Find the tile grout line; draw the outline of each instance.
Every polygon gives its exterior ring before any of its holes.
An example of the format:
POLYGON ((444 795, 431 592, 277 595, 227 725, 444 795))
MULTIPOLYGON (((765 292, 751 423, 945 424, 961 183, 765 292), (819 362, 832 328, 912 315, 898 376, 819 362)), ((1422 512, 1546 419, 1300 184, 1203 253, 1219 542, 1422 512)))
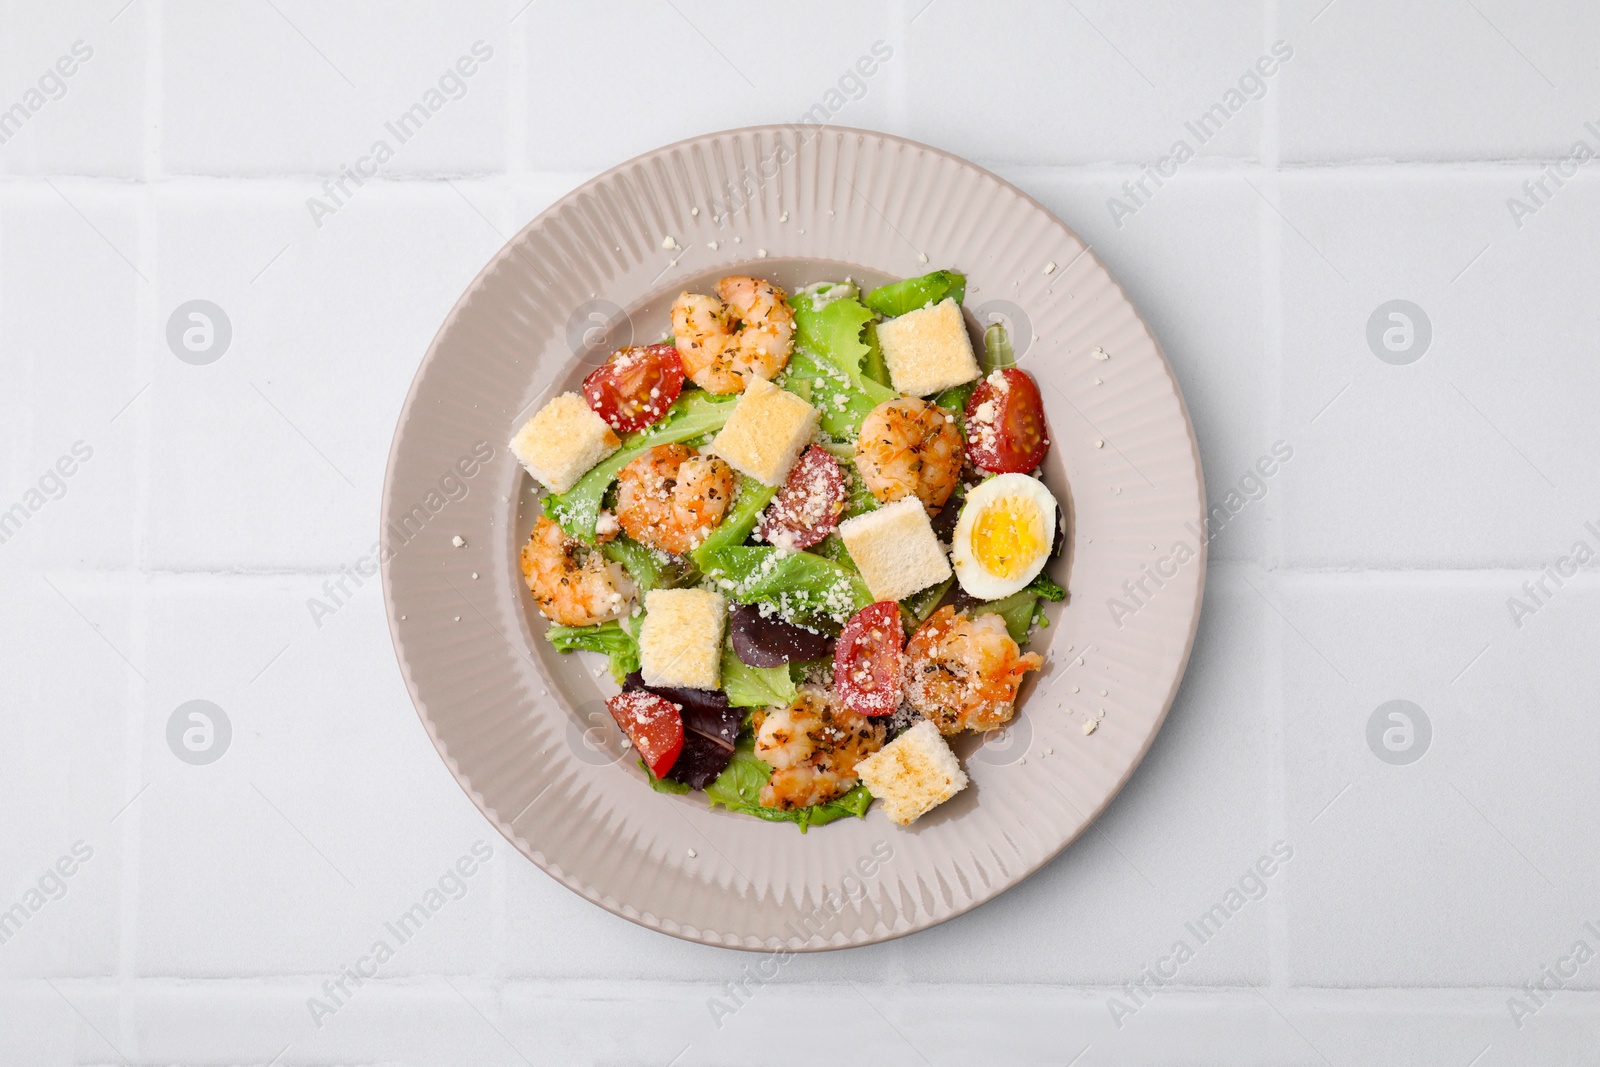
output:
MULTIPOLYGON (((1267 376, 1264 414, 1273 441, 1283 437, 1283 402, 1284 308, 1281 253, 1282 222, 1280 216, 1258 204, 1261 241, 1262 338, 1267 376)), ((1263 685, 1267 715, 1273 720, 1269 732, 1276 749, 1267 783, 1269 831, 1272 841, 1289 840, 1286 726, 1283 678, 1283 642, 1270 642, 1263 685)), ((1286 957, 1289 940, 1289 920, 1283 892, 1268 901, 1267 986, 1275 991, 1288 989, 1289 970, 1286 957)), ((1267 170, 1273 197, 1279 197, 1280 122, 1279 93, 1269 93, 1264 101, 1258 154, 1267 170)), ((1269 500, 1262 552, 1273 563, 1282 561, 1283 492, 1269 500)), ((1263 0, 1263 49, 1269 51, 1280 30, 1279 0, 1263 0)), ((1272 627, 1271 616, 1263 616, 1263 626, 1272 627)))
MULTIPOLYGON (((34 440, 31 432, 25 433, 20 421, 7 419, 6 433, 10 435, 5 441, 5 459, 0 461, 0 476, 6 477, 8 485, 22 483, 25 460, 22 454, 24 443, 34 440)), ((10 307, 7 300, 8 286, 0 285, 0 337, 11 337, 10 307)), ((12 212, 5 203, 0 202, 0 237, 7 232, 12 212)), ((0 278, 6 277, 7 253, 9 243, 0 239, 0 278)), ((31 417, 33 405, 27 405, 27 414, 31 417)), ((33 365, 31 360, 29 364, 30 371, 33 365)))
MULTIPOLYGON (((118 1045, 139 1056, 137 998, 143 810, 130 810, 121 828, 120 899, 118 969, 118 1045)), ((160 313, 160 259, 152 182, 147 180, 139 190, 135 210, 139 239, 138 257, 150 282, 140 286, 135 321, 141 334, 130 347, 135 364, 144 363, 153 382, 156 351, 148 340, 157 335, 160 313)), ((161 176, 162 145, 160 135, 162 105, 164 0, 145 0, 143 11, 145 69, 143 111, 144 129, 143 169, 146 180, 161 176)), ((140 469, 134 483, 133 518, 141 559, 149 559, 153 432, 153 406, 147 403, 133 414, 133 429, 140 469)), ((128 689, 133 696, 126 714, 126 787, 130 796, 143 789, 143 742, 151 695, 149 683, 129 678, 128 689)), ((147 572, 131 595, 129 649, 136 662, 148 662, 149 647, 150 584, 147 572)))
MULTIPOLYGON (((1260 159, 1202 156, 1185 165, 1185 173, 1219 176, 1280 174, 1312 176, 1324 174, 1392 180, 1399 176, 1424 178, 1524 174, 1528 168, 1542 169, 1564 160, 1564 156, 1445 160, 1388 160, 1366 157, 1327 163, 1279 160, 1271 165, 1260 159)), ((79 188, 122 187, 156 184, 206 183, 215 186, 316 188, 327 176, 327 172, 295 171, 268 171, 256 173, 164 172, 139 178, 62 170, 35 174, 0 174, 0 190, 41 186, 47 179, 68 181, 79 188)), ((379 187, 438 186, 453 182, 520 180, 558 178, 574 187, 618 161, 606 160, 564 167, 542 168, 509 165, 493 170, 388 172, 367 180, 364 185, 379 187)), ((1142 170, 1149 163, 1132 160, 1108 159, 1040 163, 972 156, 971 162, 988 170, 1025 172, 1029 177, 1058 175, 1091 177, 1142 170)), ((1582 185, 1600 179, 1581 169, 1565 183, 1582 185)), ((520 103, 525 119, 526 100, 520 103)))
MULTIPOLYGON (((613 1009, 618 1001, 616 989, 665 995, 725 991, 726 980, 709 975, 684 978, 653 976, 602 978, 590 971, 498 978, 477 974, 466 975, 437 972, 368 979, 370 991, 411 1003, 434 994, 444 1003, 454 1003, 454 994, 432 985, 450 979, 465 991, 503 999, 537 991, 552 999, 613 1009)), ((1331 985, 1303 984, 1290 986, 1274 997, 1279 1003, 1289 1001, 1292 1010, 1339 1014, 1381 1000, 1377 1007, 1392 1007, 1397 996, 1407 999, 1410 1010, 1457 1015, 1463 1012, 1463 998, 1483 998, 1484 1015, 1472 1017, 1504 1023, 1506 994, 1526 994, 1526 986, 1483 984, 1453 985, 1331 985)), ((283 971, 231 977, 164 974, 140 978, 137 983, 145 995, 203 998, 262 994, 283 998, 296 1019, 303 1019, 303 984, 327 977, 327 971, 283 971)), ((1064 990, 1093 998, 1125 992, 1126 987, 1095 983, 1064 983, 1033 979, 1019 983, 993 980, 908 983, 904 988, 937 997, 965 993, 1000 996, 1057 996, 1064 990)), ((1162 993, 1162 1002, 1257 1004, 1262 986, 1220 982, 1214 984, 1173 986, 1162 993)), ((105 976, 59 977, 38 976, 0 981, 0 996, 53 983, 67 992, 91 997, 115 987, 115 980, 105 976)), ((799 995, 838 996, 838 988, 829 980, 814 978, 785 984, 799 995)), ((1600 988, 1567 986, 1561 996, 1592 1010, 1600 1010, 1600 988)))

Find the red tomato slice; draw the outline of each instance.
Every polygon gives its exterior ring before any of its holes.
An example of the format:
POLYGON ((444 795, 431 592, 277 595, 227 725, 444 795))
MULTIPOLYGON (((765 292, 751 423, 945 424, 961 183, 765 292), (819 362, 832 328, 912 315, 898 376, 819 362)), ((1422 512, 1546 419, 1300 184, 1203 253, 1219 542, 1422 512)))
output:
POLYGON ((794 550, 806 549, 820 542, 836 529, 848 495, 846 478, 837 460, 823 448, 813 445, 806 450, 792 468, 783 486, 761 517, 757 530, 758 537, 770 543, 794 550))
POLYGON ((900 663, 904 634, 898 605, 892 601, 881 601, 862 609, 844 627, 835 649, 834 689, 836 699, 844 706, 862 715, 875 716, 890 714, 897 708, 900 696, 900 663))
POLYGON ((607 363, 590 374, 583 383, 582 391, 590 407, 614 429, 621 433, 637 431, 659 420, 679 397, 684 381, 683 365, 673 344, 623 347, 613 354, 607 363))
POLYGON ((1050 443, 1041 395, 1037 385, 1027 373, 1014 368, 1007 368, 982 380, 974 390, 966 407, 967 455, 976 468, 995 473, 1025 473, 1033 470, 1042 462, 1050 443))
POLYGON ((675 764, 684 746, 684 729, 680 706, 656 694, 641 690, 620 693, 606 702, 613 717, 629 738, 652 773, 658 778, 663 777, 675 764))

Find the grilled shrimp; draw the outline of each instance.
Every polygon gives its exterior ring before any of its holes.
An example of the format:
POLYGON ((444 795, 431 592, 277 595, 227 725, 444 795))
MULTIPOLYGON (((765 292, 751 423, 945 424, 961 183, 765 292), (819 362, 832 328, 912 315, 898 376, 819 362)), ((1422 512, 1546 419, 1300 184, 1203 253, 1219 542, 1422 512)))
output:
POLYGON ((521 553, 521 568, 526 582, 542 614, 553 622, 570 626, 584 626, 619 618, 627 611, 632 597, 633 587, 620 565, 608 563, 601 555, 577 539, 567 536, 558 524, 542 515, 521 553))
POLYGON ((734 471, 719 457, 703 455, 684 445, 673 443, 655 446, 630 462, 619 474, 616 519, 627 534, 635 540, 670 553, 684 554, 699 546, 723 518, 734 491, 734 471))
POLYGON ((972 619, 948 606, 939 609, 911 638, 905 651, 903 672, 905 700, 947 736, 968 728, 979 731, 997 729, 1012 718, 1017 691, 1026 672, 1042 668, 1043 658, 1034 652, 1023 654, 1008 633, 999 614, 984 614, 972 619))
POLYGON ((910 397, 886 401, 875 408, 864 418, 855 448, 856 466, 863 480, 879 502, 887 503, 908 496, 917 496, 931 516, 936 514, 949 498, 959 479, 963 458, 962 439, 953 419, 935 404, 910 397))
POLYGON ((792 705, 756 712, 754 754, 775 769, 760 795, 760 803, 766 807, 788 809, 822 803, 842 795, 856 784, 855 764, 882 747, 887 729, 881 721, 857 714, 834 703, 828 690, 805 684, 792 705))
POLYGON ((785 367, 791 351, 794 320, 784 290, 769 281, 743 276, 728 276, 716 283, 716 296, 682 292, 671 308, 673 335, 685 372, 691 381, 710 392, 720 394, 741 393, 750 374, 770 381, 785 367))

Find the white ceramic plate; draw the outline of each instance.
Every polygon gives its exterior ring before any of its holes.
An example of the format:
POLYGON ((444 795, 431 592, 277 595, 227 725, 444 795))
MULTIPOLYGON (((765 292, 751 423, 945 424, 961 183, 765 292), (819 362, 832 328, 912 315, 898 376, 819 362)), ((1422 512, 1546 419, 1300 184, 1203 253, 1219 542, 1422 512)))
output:
POLYGON ((1078 237, 1031 198, 988 172, 936 149, 882 134, 837 128, 758 127, 708 135, 649 152, 586 183, 528 224, 482 271, 447 319, 419 368, 393 440, 383 500, 384 587, 399 663, 422 719, 446 763, 487 818, 529 858, 571 890, 632 921, 686 939, 739 948, 809 950, 864 944, 903 935, 953 917, 1018 884, 1078 836, 1135 770, 1171 705, 1193 644, 1204 578, 1203 489, 1194 432, 1167 362, 1127 296, 1078 237), (865 285, 943 267, 964 271, 973 337, 995 315, 1007 320, 1023 366, 1040 380, 1053 440, 1044 475, 1070 518, 1071 551, 1049 569, 1070 594, 1031 643, 1048 661, 1023 689, 1018 720, 1001 736, 958 744, 973 786, 907 830, 877 811, 800 834, 794 827, 708 809, 702 794, 656 795, 618 745, 589 656, 554 654, 519 574, 518 551, 538 511, 537 496, 504 443, 549 394, 574 387, 619 344, 660 339, 674 295, 732 272, 771 277, 787 287, 849 275, 865 285))

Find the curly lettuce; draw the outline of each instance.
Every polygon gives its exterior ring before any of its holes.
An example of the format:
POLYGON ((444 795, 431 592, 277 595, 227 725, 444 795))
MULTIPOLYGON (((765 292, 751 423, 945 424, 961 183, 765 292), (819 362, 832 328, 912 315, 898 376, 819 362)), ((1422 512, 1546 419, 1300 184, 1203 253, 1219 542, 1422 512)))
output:
MULTIPOLYGON (((845 283, 826 283, 797 292, 790 301, 795 315, 794 350, 790 360, 786 385, 804 396, 819 410, 822 431, 838 439, 854 439, 864 418, 875 406, 899 395, 869 373, 869 360, 877 348, 875 335, 864 339, 875 316, 859 299, 856 288, 845 283), (838 295, 841 288, 849 291, 846 295, 838 295)), ((870 370, 884 375, 879 354, 870 370)))
POLYGON ((721 687, 728 699, 729 706, 737 708, 786 706, 793 703, 797 696, 797 687, 786 664, 770 668, 752 667, 740 661, 731 646, 724 644, 720 666, 721 687))
POLYGON ((859 610, 874 601, 865 584, 855 572, 824 556, 765 546, 728 547, 708 556, 706 572, 729 598, 740 603, 767 606, 785 620, 800 625, 815 627, 825 624, 841 625, 859 610))
POLYGON ((609 658, 610 674, 620 686, 629 673, 640 669, 640 653, 637 637, 616 620, 587 626, 576 627, 553 624, 546 630, 546 638, 558 651, 565 653, 577 650, 591 651, 604 654, 609 658))
POLYGON ((1045 572, 1041 571, 1025 590, 1035 592, 1043 599, 1056 602, 1066 599, 1066 590, 1060 586, 1045 572))

